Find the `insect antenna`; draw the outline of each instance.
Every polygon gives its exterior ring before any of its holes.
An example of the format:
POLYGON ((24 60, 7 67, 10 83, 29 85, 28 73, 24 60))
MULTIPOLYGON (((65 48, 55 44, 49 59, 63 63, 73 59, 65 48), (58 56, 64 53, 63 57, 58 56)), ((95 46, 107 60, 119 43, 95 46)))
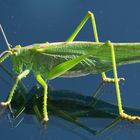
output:
POLYGON ((0 63, 4 61, 8 56, 12 54, 12 53, 11 49, 10 44, 9 44, 3 29, 1 23, 0 25, 0 29, 1 31, 5 41, 8 48, 9 49, 0 54, 0 63))
POLYGON ((10 44, 9 44, 6 36, 3 29, 1 23, 0 25, 0 29, 4 38, 4 39, 9 50, 11 50, 10 44))

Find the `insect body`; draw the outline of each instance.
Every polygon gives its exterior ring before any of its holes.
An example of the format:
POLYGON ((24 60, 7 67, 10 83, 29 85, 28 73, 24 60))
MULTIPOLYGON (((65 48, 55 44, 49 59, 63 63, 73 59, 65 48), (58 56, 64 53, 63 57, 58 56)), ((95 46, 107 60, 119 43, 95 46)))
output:
MULTIPOLYGON (((72 42, 66 42, 50 43, 38 44, 32 45, 28 47, 23 47, 17 46, 16 48, 12 49, 13 53, 12 58, 13 64, 13 68, 16 73, 18 73, 22 72, 24 66, 28 69, 32 69, 35 74, 40 74, 45 78, 50 80, 54 77, 50 78, 48 78, 48 74, 52 71, 53 68, 60 64, 73 59, 83 55, 88 55, 90 56, 86 57, 76 65, 62 74, 58 76, 63 77, 74 77, 91 74, 95 74, 103 72, 112 69, 112 62, 110 53, 110 48, 105 44, 101 43, 89 42, 74 41, 72 42), (89 54, 92 53, 92 55, 89 54)), ((131 44, 127 43, 113 43, 115 50, 117 54, 122 54, 120 53, 125 51, 126 55, 116 55, 117 65, 122 65, 139 61, 140 45, 139 43, 135 43, 131 44), (134 48, 132 49, 136 51, 129 52, 130 48, 134 48)))
POLYGON ((96 27, 95 20, 92 12, 88 12, 79 25, 73 33, 66 42, 47 43, 31 45, 30 46, 22 47, 18 45, 14 48, 10 48, 2 27, 1 28, 3 34, 7 44, 8 50, 1 54, 0 63, 6 59, 10 55, 12 58, 13 65, 13 69, 18 75, 15 81, 15 83, 6 102, 2 102, 1 105, 9 105, 12 99, 15 90, 19 81, 23 78, 27 76, 32 69, 36 78, 38 82, 42 85, 44 89, 43 112, 43 119, 46 123, 48 121, 47 108, 47 84, 44 79, 50 80, 60 76, 65 77, 69 77, 84 76, 82 75, 101 73, 104 81, 109 82, 113 82, 115 83, 118 102, 118 107, 120 116, 127 119, 132 120, 140 119, 138 116, 132 116, 128 115, 123 112, 120 93, 119 86, 119 79, 117 76, 116 64, 117 66, 130 63, 139 62, 140 60, 140 43, 112 43, 108 41, 104 43, 99 42, 96 27), (74 39, 86 22, 88 18, 91 18, 92 24, 94 30, 95 42, 85 42, 81 41, 77 42, 73 41, 74 39), (104 72, 113 69, 114 73, 114 79, 107 78, 104 72), (116 57, 114 56, 116 51, 116 57), (123 51, 125 53, 121 55, 123 51))

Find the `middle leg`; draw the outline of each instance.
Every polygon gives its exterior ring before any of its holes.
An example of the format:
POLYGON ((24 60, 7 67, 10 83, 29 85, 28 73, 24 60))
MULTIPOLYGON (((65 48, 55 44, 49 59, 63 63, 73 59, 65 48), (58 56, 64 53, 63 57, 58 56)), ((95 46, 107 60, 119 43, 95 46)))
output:
POLYGON ((37 81, 41 84, 44 89, 44 93, 43 102, 43 120, 46 124, 47 123, 49 119, 48 118, 47 105, 47 99, 48 95, 47 97, 48 93, 48 87, 46 83, 42 77, 40 77, 42 76, 38 74, 37 76, 36 74, 36 77, 37 81))

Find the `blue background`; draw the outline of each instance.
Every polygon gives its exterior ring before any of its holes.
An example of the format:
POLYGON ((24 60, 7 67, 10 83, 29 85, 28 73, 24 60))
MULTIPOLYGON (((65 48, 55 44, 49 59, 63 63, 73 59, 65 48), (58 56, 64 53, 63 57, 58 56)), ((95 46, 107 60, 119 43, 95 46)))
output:
MULTIPOLYGON (((133 0, 119 0, 115 1, 109 0, 82 0, 58 0, 26 0, 22 1, 18 0, 0 0, 0 22, 3 26, 9 42, 13 47, 18 44, 24 46, 36 43, 48 42, 65 41, 71 34, 87 12, 89 10, 93 12, 95 16, 96 20, 99 37, 100 41, 105 42, 103 41, 110 40, 113 42, 140 42, 140 19, 139 15, 140 11, 139 4, 140 6, 140 0, 131 1, 133 0)), ((48 128, 42 136, 42 130, 33 123, 24 123, 20 125, 16 129, 12 129, 9 125, 8 121, 1 117, 0 126, 0 140, 15 139, 46 139, 50 140, 71 139, 75 140, 88 139, 94 139, 93 136, 79 128, 67 122, 55 117, 51 117, 49 123, 48 128), (76 135, 76 132, 81 133, 76 135), (71 131, 71 129, 77 132, 71 131)), ((125 77, 126 80, 123 85, 121 85, 122 96, 123 100, 123 104, 135 107, 140 107, 139 96, 140 98, 139 77, 139 73, 140 69, 139 64, 132 64, 134 65, 123 66, 117 69, 120 77, 125 77)), ((89 95, 94 91, 101 80, 101 75, 88 75, 90 76, 68 79, 55 79, 49 83, 54 87, 60 89, 68 89, 80 92, 89 95)), ((111 130, 113 134, 109 137, 107 133, 95 138, 97 139, 101 139, 106 136, 115 140, 120 139, 139 139, 140 133, 139 135, 138 127, 134 126, 128 122, 120 124, 111 130)), ((89 21, 77 37, 76 40, 90 41, 94 41, 91 25, 89 21)), ((0 99, 1 101, 5 99, 10 88, 1 78, 0 83, 0 99)), ((103 95, 102 99, 116 104, 116 97, 108 88, 109 93, 103 95)), ((33 74, 29 75, 24 81, 29 84, 26 85, 30 87, 36 83, 34 79, 33 74)), ((93 128, 95 123, 97 128, 101 128, 104 121, 98 120, 99 124, 97 125, 95 120, 86 120, 88 124, 93 128)), ((0 52, 4 51, 6 45, 3 39, 2 34, 0 34, 0 52)), ((4 77, 10 81, 13 85, 13 81, 11 81, 4 72, 0 70, 0 78, 4 77)), ((10 70, 12 67, 9 59, 4 62, 4 63, 10 70)), ((111 76, 112 72, 106 73, 111 76)))

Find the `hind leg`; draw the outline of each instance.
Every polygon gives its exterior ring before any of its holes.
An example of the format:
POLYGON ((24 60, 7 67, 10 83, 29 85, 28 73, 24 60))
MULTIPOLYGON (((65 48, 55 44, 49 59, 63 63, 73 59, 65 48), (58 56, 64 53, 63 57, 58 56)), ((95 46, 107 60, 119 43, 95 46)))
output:
POLYGON ((121 95, 119 86, 119 82, 117 74, 116 62, 115 57, 115 53, 113 45, 109 40, 107 43, 107 46, 109 46, 111 50, 112 62, 114 77, 114 79, 116 91, 117 96, 118 106, 119 114, 121 118, 126 119, 132 121, 136 120, 140 120, 140 117, 138 116, 132 116, 125 113, 124 113, 121 99, 121 95))
MULTIPOLYGON (((72 42, 76 37, 85 24, 89 18, 91 19, 91 23, 93 31, 93 35, 95 39, 95 42, 98 43, 99 43, 99 39, 97 31, 96 23, 94 15, 92 12, 88 11, 86 15, 85 15, 83 19, 71 35, 66 41, 67 42, 72 42)), ((114 79, 112 78, 108 78, 105 73, 106 72, 102 72, 101 74, 104 82, 107 83, 115 83, 114 79)), ((123 80, 125 79, 123 78, 118 78, 118 81, 123 80)))

